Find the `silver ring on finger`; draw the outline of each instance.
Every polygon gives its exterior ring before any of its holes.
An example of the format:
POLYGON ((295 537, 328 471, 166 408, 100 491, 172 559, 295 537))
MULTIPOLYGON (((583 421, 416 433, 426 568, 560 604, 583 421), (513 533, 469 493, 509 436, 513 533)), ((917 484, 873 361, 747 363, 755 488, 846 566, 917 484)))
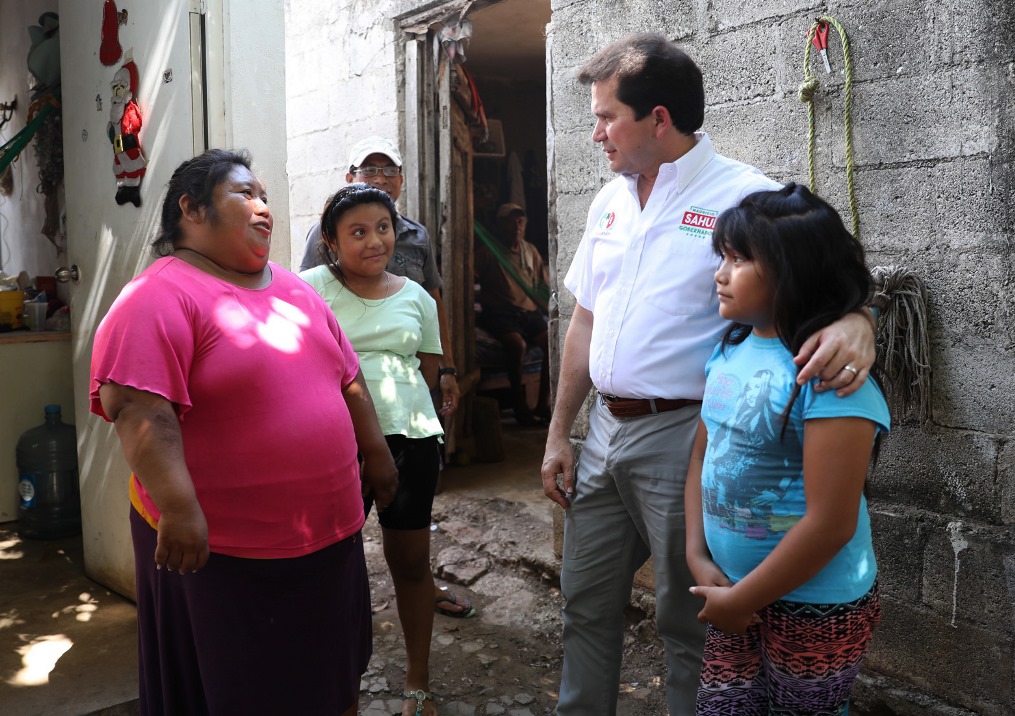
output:
POLYGON ((848 364, 843 367, 843 371, 844 370, 851 372, 854 376, 855 377, 858 373, 858 369, 849 364, 848 364))

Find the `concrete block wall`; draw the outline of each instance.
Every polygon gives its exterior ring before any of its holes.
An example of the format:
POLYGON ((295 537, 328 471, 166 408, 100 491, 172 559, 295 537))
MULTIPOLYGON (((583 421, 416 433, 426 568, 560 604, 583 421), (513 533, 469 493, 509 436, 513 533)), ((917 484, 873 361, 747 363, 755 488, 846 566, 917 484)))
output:
POLYGON ((398 77, 404 41, 393 20, 414 4, 403 0, 340 0, 336 2, 298 2, 286 0, 285 7, 288 158, 292 255, 294 264, 298 265, 307 231, 318 220, 326 198, 344 184, 349 150, 361 138, 376 134, 399 140, 402 114, 398 77))
MULTIPOLYGON (((932 345, 933 397, 929 421, 903 420, 885 441, 880 462, 870 482, 872 519, 881 573, 884 618, 855 694, 856 710, 867 714, 1000 715, 1015 713, 1015 407, 1011 375, 1015 375, 1015 276, 1012 196, 1015 189, 1015 53, 1009 41, 1015 28, 1015 9, 1001 0, 804 1, 706 0, 552 0, 551 202, 556 206, 557 232, 553 267, 559 286, 582 234, 587 208, 597 189, 612 177, 602 156, 590 140, 589 94, 575 81, 576 69, 600 47, 632 31, 659 30, 686 48, 704 70, 708 104, 705 127, 722 153, 758 166, 777 180, 807 182, 807 111, 795 96, 803 75, 804 36, 815 16, 832 15, 847 29, 851 46, 856 193, 861 213, 861 235, 871 265, 903 265, 915 271, 927 284, 932 345)), ((828 51, 834 74, 826 74, 815 51, 812 65, 821 83, 816 99, 818 190, 838 208, 849 226, 843 126, 844 59, 834 29, 828 51)), ((562 288, 559 319, 563 330, 573 310, 573 299, 562 288)))

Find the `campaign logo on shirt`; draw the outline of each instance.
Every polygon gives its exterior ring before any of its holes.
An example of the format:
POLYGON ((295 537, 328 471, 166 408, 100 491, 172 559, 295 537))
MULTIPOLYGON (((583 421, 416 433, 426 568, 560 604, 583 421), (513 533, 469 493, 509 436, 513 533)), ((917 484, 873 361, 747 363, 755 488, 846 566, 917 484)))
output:
POLYGON ((702 237, 710 237, 715 226, 716 218, 720 212, 693 206, 690 209, 684 212, 680 222, 679 230, 686 233, 702 237))
POLYGON ((616 217, 615 212, 606 212, 601 217, 598 223, 598 227, 603 234, 610 229, 615 221, 616 217))

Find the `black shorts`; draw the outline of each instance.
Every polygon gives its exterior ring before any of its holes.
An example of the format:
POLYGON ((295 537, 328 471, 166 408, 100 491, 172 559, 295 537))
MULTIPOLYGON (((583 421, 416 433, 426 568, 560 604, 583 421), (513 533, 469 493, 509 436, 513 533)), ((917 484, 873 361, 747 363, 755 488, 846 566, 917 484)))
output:
MULTIPOLYGON (((378 513, 378 521, 383 528, 398 530, 412 530, 428 528, 431 522, 433 501, 439 476, 440 464, 437 436, 413 439, 400 435, 387 435, 386 440, 398 470, 398 484, 394 500, 388 508, 378 513)), ((372 492, 364 500, 364 512, 369 515, 373 502, 372 492)))
POLYGON ((547 331, 548 317, 538 310, 528 311, 522 309, 509 307, 496 307, 482 310, 482 326, 498 339, 502 339, 506 334, 517 333, 523 336, 529 342, 534 341, 538 336, 547 331))

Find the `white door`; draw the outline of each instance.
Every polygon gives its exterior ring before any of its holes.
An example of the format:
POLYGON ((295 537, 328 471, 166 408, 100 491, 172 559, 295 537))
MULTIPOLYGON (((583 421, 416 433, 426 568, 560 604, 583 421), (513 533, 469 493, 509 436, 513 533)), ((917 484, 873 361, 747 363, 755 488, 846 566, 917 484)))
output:
POLYGON ((99 59, 103 0, 60 0, 61 36, 62 88, 68 261, 77 269, 77 279, 71 282, 73 368, 86 574, 123 595, 134 595, 133 563, 128 522, 128 469, 112 427, 89 413, 88 401, 91 348, 95 328, 123 286, 153 260, 147 247, 158 232, 162 194, 175 167, 205 147, 202 26, 198 0, 166 0, 119 5, 128 9, 127 23, 119 27, 119 41, 124 54, 113 66, 104 66, 99 59), (149 162, 141 186, 142 206, 116 205, 112 146, 107 136, 112 80, 115 72, 128 60, 131 52, 139 74, 137 97, 144 116, 140 142, 149 162))

